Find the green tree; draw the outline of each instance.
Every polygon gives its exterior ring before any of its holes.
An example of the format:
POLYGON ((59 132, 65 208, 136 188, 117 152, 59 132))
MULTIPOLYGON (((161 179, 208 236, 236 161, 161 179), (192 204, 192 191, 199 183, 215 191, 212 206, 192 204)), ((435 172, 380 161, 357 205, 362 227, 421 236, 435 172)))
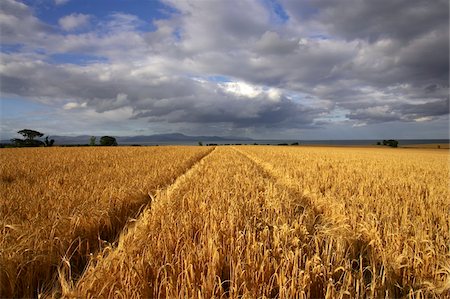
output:
POLYGON ((399 142, 397 140, 393 140, 392 139, 388 140, 383 140, 382 144, 385 146, 396 147, 394 148, 398 147, 399 142))
POLYGON ((53 146, 53 145, 55 141, 54 139, 49 140, 49 136, 46 136, 45 141, 45 145, 48 147, 53 146))
POLYGON ((118 145, 116 139, 114 137, 108 136, 102 136, 100 139, 100 145, 103 146, 116 146, 118 145))
POLYGON ((38 138, 43 136, 44 134, 40 132, 34 130, 29 129, 25 129, 18 131, 18 135, 19 134, 25 137, 25 139, 21 139, 15 138, 10 140, 14 145, 22 147, 30 147, 45 146, 45 143, 39 140, 35 140, 35 138, 38 138))
POLYGON ((17 132, 26 138, 24 139, 27 140, 34 140, 34 138, 38 137, 42 137, 44 134, 40 132, 34 130, 28 129, 24 129, 17 132))
POLYGON ((398 147, 399 142, 396 140, 388 140, 388 142, 389 146, 397 148, 395 147, 398 147))
POLYGON ((95 146, 96 144, 96 138, 97 137, 93 136, 89 138, 91 139, 90 140, 89 145, 91 146, 95 146))

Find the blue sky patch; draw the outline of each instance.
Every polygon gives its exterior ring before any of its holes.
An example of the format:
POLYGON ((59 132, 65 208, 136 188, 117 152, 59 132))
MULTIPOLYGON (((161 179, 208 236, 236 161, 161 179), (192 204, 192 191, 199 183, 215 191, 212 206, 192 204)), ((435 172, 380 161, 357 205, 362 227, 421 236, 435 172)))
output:
POLYGON ((93 63, 104 63, 108 61, 108 59, 104 57, 93 55, 86 54, 70 53, 59 53, 57 54, 53 54, 48 57, 48 61, 51 63, 57 64, 66 63, 72 64, 85 65, 93 63))
POLYGON ((288 15, 281 4, 276 0, 265 0, 265 1, 267 4, 276 15, 281 23, 284 23, 288 21, 289 17, 288 15))

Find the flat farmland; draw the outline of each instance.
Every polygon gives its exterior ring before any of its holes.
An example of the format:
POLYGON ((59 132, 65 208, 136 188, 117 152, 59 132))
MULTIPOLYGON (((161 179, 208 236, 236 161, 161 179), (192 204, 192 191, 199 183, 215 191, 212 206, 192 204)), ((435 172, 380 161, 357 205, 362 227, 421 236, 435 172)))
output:
POLYGON ((1 221, 0 253, 1 297, 21 297, 142 298, 385 298, 434 298, 450 296, 450 241, 449 154, 447 150, 418 149, 250 146, 220 147, 71 148, 10 149, 1 151, 1 221))
POLYGON ((58 271, 62 265, 69 265, 71 274, 75 276, 81 273, 90 256, 107 244, 114 241, 127 222, 134 217, 138 211, 151 201, 152 194, 158 189, 170 184, 212 149, 196 147, 167 147, 131 148, 50 148, 6 149, 0 150, 0 226, 2 230, 0 238, 0 297, 33 297, 40 293, 49 291, 58 279, 58 271))

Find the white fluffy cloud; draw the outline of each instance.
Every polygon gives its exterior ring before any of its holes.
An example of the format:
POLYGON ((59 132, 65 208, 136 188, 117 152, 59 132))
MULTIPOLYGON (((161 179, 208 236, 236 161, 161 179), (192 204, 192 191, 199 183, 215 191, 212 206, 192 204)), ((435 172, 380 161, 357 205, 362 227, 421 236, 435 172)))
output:
POLYGON ((80 103, 74 102, 70 102, 66 104, 63 107, 64 110, 70 110, 74 109, 83 108, 87 107, 87 103, 86 102, 80 103))
POLYGON ((82 28, 87 26, 91 17, 89 15, 78 13, 74 13, 61 18, 60 18, 58 22, 61 27, 66 31, 70 31, 82 28))

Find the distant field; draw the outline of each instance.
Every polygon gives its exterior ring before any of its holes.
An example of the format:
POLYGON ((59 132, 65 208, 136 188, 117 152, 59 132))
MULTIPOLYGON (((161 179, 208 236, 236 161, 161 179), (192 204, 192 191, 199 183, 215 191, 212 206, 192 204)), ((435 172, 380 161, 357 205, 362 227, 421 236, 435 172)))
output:
POLYGON ((171 147, 70 148, 0 149, 0 223, 2 230, 0 238, 0 297, 61 296, 87 298, 159 298, 208 298, 215 297, 244 298, 345 298, 450 297, 450 236, 449 157, 446 150, 387 148, 245 146, 197 147, 171 147))
POLYGON ((422 148, 439 149, 448 149, 450 148, 450 144, 446 143, 441 143, 439 144, 414 144, 401 146, 401 147, 408 148, 422 148))

